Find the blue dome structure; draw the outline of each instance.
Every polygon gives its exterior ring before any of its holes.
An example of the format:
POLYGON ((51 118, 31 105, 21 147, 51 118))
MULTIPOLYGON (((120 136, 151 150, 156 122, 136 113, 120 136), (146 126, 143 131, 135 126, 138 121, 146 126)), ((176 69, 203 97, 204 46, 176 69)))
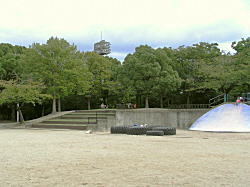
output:
POLYGON ((211 110, 203 115, 195 121, 189 129, 190 130, 203 131, 224 132, 250 132, 250 106, 245 104, 224 104, 222 105, 217 107, 211 110))

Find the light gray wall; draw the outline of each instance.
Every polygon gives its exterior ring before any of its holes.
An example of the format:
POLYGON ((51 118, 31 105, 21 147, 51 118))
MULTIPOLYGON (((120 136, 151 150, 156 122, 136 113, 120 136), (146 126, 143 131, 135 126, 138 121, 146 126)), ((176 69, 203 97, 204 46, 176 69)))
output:
POLYGON ((89 125, 87 129, 89 130, 98 131, 109 131, 112 126, 116 126, 116 119, 113 115, 112 117, 110 116, 108 117, 106 118, 108 119, 97 119, 97 124, 93 124, 89 125))
POLYGON ((209 109, 166 109, 150 108, 148 109, 117 109, 116 112, 116 126, 125 125, 132 125, 136 123, 143 124, 155 125, 175 127, 181 129, 186 129, 190 127, 194 121, 200 117, 200 116, 209 111, 209 109))

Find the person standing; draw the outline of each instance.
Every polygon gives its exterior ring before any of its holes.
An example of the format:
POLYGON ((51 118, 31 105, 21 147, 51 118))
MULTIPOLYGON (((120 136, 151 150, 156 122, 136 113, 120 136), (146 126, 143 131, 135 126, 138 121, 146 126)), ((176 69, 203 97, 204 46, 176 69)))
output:
POLYGON ((240 97, 237 97, 236 104, 237 105, 241 103, 240 97))
POLYGON ((241 103, 245 102, 244 101, 243 97, 239 97, 241 103))

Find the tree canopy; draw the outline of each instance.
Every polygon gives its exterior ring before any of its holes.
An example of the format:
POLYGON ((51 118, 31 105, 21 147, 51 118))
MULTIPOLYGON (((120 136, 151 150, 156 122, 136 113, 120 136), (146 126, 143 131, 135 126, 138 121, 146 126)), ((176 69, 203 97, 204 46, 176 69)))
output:
MULTIPOLYGON (((94 52, 82 52, 78 50, 76 46, 61 38, 52 37, 47 40, 45 44, 33 43, 30 47, 16 46, 4 43, 0 45, 0 106, 1 111, 9 111, 8 107, 4 108, 3 104, 13 106, 18 103, 23 109, 26 115, 24 106, 31 107, 29 104, 40 104, 46 109, 47 113, 63 110, 83 109, 98 108, 101 103, 113 107, 120 103, 133 103, 140 107, 167 107, 171 104, 196 103, 208 103, 209 98, 225 93, 228 94, 232 93, 237 94, 250 91, 250 38, 246 38, 232 44, 232 48, 236 51, 235 54, 225 53, 219 49, 217 43, 212 43, 202 42, 188 46, 181 46, 175 49, 166 47, 156 49, 147 45, 141 45, 135 48, 134 52, 126 56, 123 62, 107 56, 102 56, 94 52)), ((38 106, 29 110, 41 110, 38 106)))
POLYGON ((41 82, 46 86, 46 93, 47 93, 53 96, 53 108, 52 112, 56 112, 56 99, 70 94, 74 91, 80 91, 79 86, 83 89, 87 90, 89 86, 88 80, 89 76, 87 66, 82 59, 80 54, 77 50, 76 46, 70 44, 65 40, 51 37, 46 44, 40 44, 34 43, 24 56, 23 59, 25 66, 26 78, 41 82))
POLYGON ((24 120, 22 115, 21 108, 24 104, 33 104, 33 105, 37 104, 42 103, 43 100, 50 99, 50 95, 44 94, 42 92, 42 86, 39 84, 34 82, 20 83, 22 84, 15 82, 17 81, 8 81, 0 80, 0 104, 5 104, 5 103, 10 104, 14 104, 19 107, 16 109, 20 112, 21 116, 21 122, 25 121, 24 120))

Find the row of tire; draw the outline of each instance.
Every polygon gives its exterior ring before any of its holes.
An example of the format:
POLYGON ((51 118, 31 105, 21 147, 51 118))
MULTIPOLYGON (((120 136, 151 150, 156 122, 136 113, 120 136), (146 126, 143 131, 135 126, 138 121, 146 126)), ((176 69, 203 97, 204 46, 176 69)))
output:
POLYGON ((172 127, 168 127, 150 126, 114 126, 112 127, 111 128, 111 134, 120 134, 137 135, 146 135, 155 136, 172 135, 176 135, 176 128, 172 127))

